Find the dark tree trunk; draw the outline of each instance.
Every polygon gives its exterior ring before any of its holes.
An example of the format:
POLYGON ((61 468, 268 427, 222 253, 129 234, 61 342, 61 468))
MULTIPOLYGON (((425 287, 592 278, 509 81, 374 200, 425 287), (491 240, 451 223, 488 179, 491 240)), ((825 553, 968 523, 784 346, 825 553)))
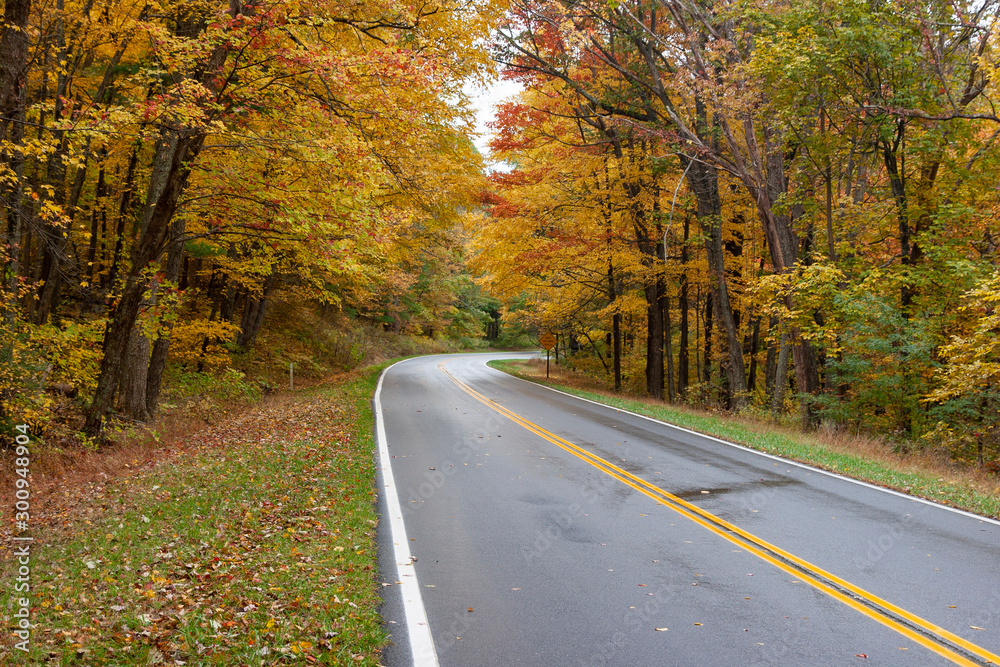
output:
POLYGON ((690 219, 685 216, 684 225, 684 243, 681 250, 681 260, 683 268, 678 306, 680 313, 680 331, 678 365, 678 392, 682 397, 686 395, 690 380, 689 369, 689 323, 688 319, 689 305, 689 288, 687 271, 688 259, 688 243, 690 227, 690 219))
POLYGON ((647 338, 646 361, 646 387, 648 396, 658 399, 663 399, 663 386, 664 370, 662 345, 664 332, 662 314, 659 304, 660 297, 657 280, 653 279, 644 288, 647 305, 647 338))
POLYGON ((133 150, 126 173, 125 182, 122 192, 117 215, 115 235, 115 246, 113 252, 112 261, 105 287, 113 288, 118 278, 121 260, 123 253, 126 220, 132 208, 132 201, 136 185, 135 181, 138 158, 138 145, 133 150))
MULTIPOLYGON (((665 384, 667 400, 671 402, 675 400, 674 370, 672 358, 672 347, 669 297, 667 292, 664 272, 666 265, 666 246, 664 240, 664 233, 661 225, 657 223, 657 256, 660 261, 661 269, 657 274, 658 307, 663 333, 660 345, 664 356, 665 376, 665 384)), ((654 206, 654 211, 658 212, 658 206, 654 206)))
POLYGON ((724 339, 724 352, 721 362, 727 394, 727 404, 737 411, 745 406, 747 390, 745 370, 739 333, 739 326, 731 306, 722 235, 721 201, 718 192, 718 175, 714 168, 702 162, 695 162, 684 167, 690 171, 689 181, 698 201, 698 219, 704 235, 714 312, 724 339))
POLYGON ((752 394, 756 388, 756 379, 758 362, 757 361, 757 355, 759 350, 761 317, 759 316, 753 318, 753 326, 750 344, 750 368, 748 376, 748 393, 752 394))
POLYGON ((663 314, 664 328, 664 350, 666 366, 667 390, 667 397, 670 402, 674 402, 676 398, 672 340, 670 302, 669 298, 665 293, 661 301, 661 309, 663 314))
MULTIPOLYGON (((897 127, 897 131, 894 144, 885 143, 883 149, 883 160, 889 180, 897 211, 901 263, 905 266, 911 264, 913 249, 911 245, 911 234, 905 168, 901 157, 896 154, 904 138, 906 124, 905 120, 899 120, 897 127)), ((914 296, 914 290, 908 280, 904 280, 900 288, 901 310, 903 314, 908 320, 911 316, 911 306, 914 296)))
MULTIPOLYGON (((157 412, 163 374, 170 345, 170 340, 173 324, 172 320, 165 326, 161 325, 158 336, 153 346, 146 377, 146 387, 145 391, 146 411, 150 416, 154 416, 157 412)), ((164 272, 166 280, 173 282, 177 281, 183 260, 183 237, 185 224, 183 217, 175 216, 171 226, 171 243, 164 272)))
POLYGON ((785 391, 788 385, 789 336, 788 332, 781 335, 777 358, 771 409, 775 415, 780 415, 784 410, 784 405, 785 391))
MULTIPOLYGON (((780 340, 769 344, 765 362, 765 401, 769 406, 772 400, 775 380, 777 356, 780 345, 780 340)), ((778 324, 778 318, 774 315, 769 319, 768 332, 769 337, 774 332, 778 324)))
MULTIPOLYGON (((49 270, 44 275, 45 282, 39 302, 38 321, 43 324, 49 317, 54 315, 58 306, 60 290, 67 256, 68 230, 53 225, 48 227, 50 236, 46 240, 46 257, 49 261, 49 270)), ((64 198, 61 187, 57 189, 56 203, 63 206, 66 217, 71 224, 75 217, 77 208, 87 173, 87 160, 85 151, 84 163, 77 168, 68 198, 64 198)), ((65 167, 53 170, 60 183, 65 174, 65 167)), ((65 150, 56 152, 61 163, 65 150)))
MULTIPOLYGON (((35 321, 44 325, 53 311, 62 278, 69 232, 60 224, 45 221, 43 234, 44 248, 42 283, 39 293, 35 321)), ((55 189, 52 201, 58 208, 67 203, 65 190, 67 143, 65 130, 54 130, 51 137, 58 148, 49 155, 47 162, 47 182, 55 189)), ((57 0, 56 7, 58 13, 53 28, 53 34, 58 50, 58 62, 65 64, 67 57, 64 20, 62 16, 65 0, 57 0)), ((69 79, 63 67, 57 69, 57 82, 54 99, 53 122, 58 123, 62 118, 69 79)), ((67 219, 72 225, 75 202, 70 202, 65 211, 67 219)), ((77 179, 82 187, 82 179, 85 175, 85 167, 78 170, 77 179)))
POLYGON ((27 29, 31 11, 31 0, 6 0, 4 8, 3 29, 0 33, 0 142, 13 138, 11 126, 18 123, 19 112, 24 109, 25 95, 25 83, 28 69, 29 33, 27 29))
POLYGON ((268 299, 277 283, 277 274, 273 269, 265 283, 260 300, 252 296, 247 296, 243 316, 241 322, 241 331, 236 342, 240 347, 245 348, 250 346, 258 334, 264 319, 268 299))
POLYGON ((123 413, 135 421, 144 422, 148 420, 149 416, 146 405, 146 394, 147 374, 150 356, 150 341, 141 331, 138 326, 131 331, 127 345, 125 359, 120 376, 119 401, 123 413))
MULTIPOLYGON (((612 323, 611 342, 613 350, 613 364, 614 386, 616 391, 621 391, 621 385, 621 314, 616 307, 613 312, 612 317, 612 323)), ((613 306, 617 299, 617 291, 613 265, 609 256, 608 267, 608 293, 609 301, 613 306)))
POLYGON ((169 168, 163 170, 165 178, 160 196, 153 206, 148 224, 137 242, 131 267, 124 284, 121 297, 111 313, 111 318, 104 340, 104 352, 96 391, 87 415, 85 431, 90 437, 97 437, 102 433, 104 423, 112 407, 115 391, 119 383, 129 339, 137 318, 148 283, 142 274, 148 266, 159 259, 166 244, 170 223, 177 208, 179 197, 188 180, 191 163, 200 151, 205 135, 200 132, 171 131, 172 139, 163 143, 174 148, 157 155, 158 160, 169 164, 169 168))
POLYGON ((101 165, 99 170, 95 193, 95 201, 91 213, 91 234, 88 245, 86 276, 88 282, 93 282, 96 273, 98 240, 102 236, 101 231, 102 223, 106 228, 106 216, 102 200, 107 196, 107 190, 105 169, 103 165, 103 159, 106 154, 105 150, 101 157, 101 165))
POLYGON ((709 298, 705 299, 704 308, 703 326, 704 332, 703 340, 704 344, 703 375, 703 382, 707 384, 711 382, 712 336, 714 324, 713 307, 715 298, 710 294, 709 298))

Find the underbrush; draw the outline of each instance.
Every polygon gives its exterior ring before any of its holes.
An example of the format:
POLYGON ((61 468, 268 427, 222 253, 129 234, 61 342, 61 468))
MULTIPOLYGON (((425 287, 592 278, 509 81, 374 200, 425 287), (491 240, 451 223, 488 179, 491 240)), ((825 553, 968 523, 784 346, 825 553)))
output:
MULTIPOLYGON (((197 335, 193 341, 180 335, 181 327, 165 368, 157 419, 147 424, 111 420, 101 448, 132 446, 137 439, 146 439, 155 447, 160 424, 186 419, 200 425, 213 422, 213 415, 255 403, 272 391, 287 388, 301 389, 355 369, 400 356, 457 351, 486 346, 483 340, 468 338, 453 340, 389 332, 379 325, 356 320, 313 304, 274 300, 257 340, 245 351, 230 343, 209 345, 212 336, 197 335)), ((88 323, 26 328, 18 333, 17 344, 7 349, 10 363, 0 367, 0 447, 13 444, 10 438, 14 423, 28 423, 43 452, 54 452, 59 456, 74 449, 95 450, 99 445, 82 436, 84 414, 97 384, 104 320, 94 320, 88 323)))
POLYGON ((340 313, 324 314, 322 309, 315 306, 278 302, 268 317, 267 324, 250 351, 233 355, 233 365, 252 376, 274 385, 288 386, 291 366, 292 382, 312 383, 326 377, 401 356, 458 351, 471 346, 472 339, 449 340, 387 331, 380 325, 352 319, 340 313))

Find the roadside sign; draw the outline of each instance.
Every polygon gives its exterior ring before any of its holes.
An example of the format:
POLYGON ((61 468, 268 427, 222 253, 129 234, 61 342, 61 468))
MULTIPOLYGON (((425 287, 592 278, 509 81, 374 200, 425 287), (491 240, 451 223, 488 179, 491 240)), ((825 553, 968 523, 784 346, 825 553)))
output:
POLYGON ((546 332, 540 337, 539 341, 542 346, 547 350, 551 350, 555 346, 557 341, 555 336, 550 332, 546 332))

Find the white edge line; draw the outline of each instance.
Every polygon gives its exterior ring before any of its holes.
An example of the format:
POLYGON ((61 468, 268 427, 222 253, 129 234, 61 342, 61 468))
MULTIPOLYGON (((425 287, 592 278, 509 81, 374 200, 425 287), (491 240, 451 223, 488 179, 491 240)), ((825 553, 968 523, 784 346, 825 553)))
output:
POLYGON ((381 468, 387 509, 389 515, 390 537, 394 544, 394 553, 397 569, 397 578, 402 598, 414 667, 438 667, 439 663, 416 572, 412 562, 399 499, 392 472, 380 398, 384 378, 387 372, 403 360, 389 366, 381 373, 373 398, 380 470, 381 468))
POLYGON ((682 427, 648 416, 578 396, 486 366, 490 369, 526 383, 552 391, 574 399, 590 403, 611 410, 637 417, 693 435, 787 464, 828 476, 844 480, 865 487, 904 498, 991 524, 1000 525, 998 520, 897 491, 799 462, 788 459, 682 427))

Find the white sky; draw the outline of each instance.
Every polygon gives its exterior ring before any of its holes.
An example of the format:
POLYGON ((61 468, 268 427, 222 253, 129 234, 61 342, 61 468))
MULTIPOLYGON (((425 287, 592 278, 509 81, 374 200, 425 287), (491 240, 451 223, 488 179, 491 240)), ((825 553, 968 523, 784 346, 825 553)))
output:
POLYGON ((479 136, 475 139, 475 145, 482 155, 489 161, 489 151, 488 144, 491 132, 485 124, 495 119, 495 107, 498 103, 507 101, 522 89, 520 83, 504 80, 496 80, 491 85, 484 87, 468 86, 465 91, 470 97, 476 110, 476 130, 479 136))

